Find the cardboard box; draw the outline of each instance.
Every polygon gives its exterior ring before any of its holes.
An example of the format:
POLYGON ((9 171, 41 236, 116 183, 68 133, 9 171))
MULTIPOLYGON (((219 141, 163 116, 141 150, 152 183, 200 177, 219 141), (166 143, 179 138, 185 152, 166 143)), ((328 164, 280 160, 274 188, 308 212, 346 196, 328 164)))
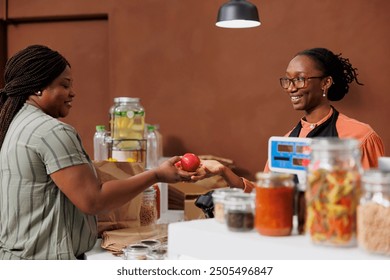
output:
POLYGON ((224 187, 228 187, 227 183, 219 176, 216 176, 193 183, 184 182, 173 184, 168 184, 168 209, 173 210, 184 210, 185 220, 188 220, 204 218, 204 214, 202 210, 195 206, 194 202, 199 196, 204 194, 214 189, 224 187))
POLYGON ((205 215, 202 210, 195 205, 195 203, 196 199, 186 199, 184 203, 184 219, 185 221, 197 219, 205 219, 205 215))
POLYGON ((182 182, 173 184, 168 184, 168 209, 173 210, 184 210, 184 201, 188 199, 196 199, 200 195, 204 194, 213 189, 224 187, 228 187, 227 183, 223 179, 222 177, 218 176, 213 176, 213 177, 202 180, 195 183, 182 182))

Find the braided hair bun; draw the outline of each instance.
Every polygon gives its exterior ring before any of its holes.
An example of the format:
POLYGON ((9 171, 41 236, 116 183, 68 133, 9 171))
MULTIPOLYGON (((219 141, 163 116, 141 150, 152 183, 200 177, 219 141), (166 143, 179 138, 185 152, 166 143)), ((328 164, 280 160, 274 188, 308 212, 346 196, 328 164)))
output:
POLYGON ((319 70, 323 71, 324 76, 331 76, 333 80, 333 83, 329 89, 327 97, 331 101, 338 101, 344 98, 345 94, 347 94, 349 90, 349 84, 356 80, 356 84, 362 85, 357 78, 357 68, 353 68, 352 64, 350 63, 348 58, 343 58, 340 53, 337 55, 327 49, 323 48, 314 48, 305 50, 298 53, 297 55, 305 55, 311 57, 316 63, 319 70))

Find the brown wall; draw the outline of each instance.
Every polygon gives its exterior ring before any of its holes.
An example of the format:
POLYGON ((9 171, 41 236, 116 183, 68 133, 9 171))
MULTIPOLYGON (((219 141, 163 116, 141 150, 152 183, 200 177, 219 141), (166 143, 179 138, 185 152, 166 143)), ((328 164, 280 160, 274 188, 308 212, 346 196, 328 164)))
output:
MULTIPOLYGON (((221 29, 214 26, 218 7, 227 0, 200 1, 196 0, 86 0, 82 1, 36 0, 8 0, 6 40, 7 56, 30 43, 48 44, 63 53, 71 62, 75 78, 75 85, 78 94, 71 115, 64 120, 77 128, 89 153, 92 154, 92 138, 95 124, 108 122, 108 111, 114 96, 139 96, 146 110, 147 123, 160 124, 164 140, 164 152, 166 156, 177 155, 189 151, 199 154, 210 154, 233 159, 240 169, 239 173, 252 179, 255 172, 262 170, 267 157, 267 141, 271 135, 283 135, 296 124, 302 113, 294 111, 287 97, 279 86, 278 78, 283 75, 288 62, 297 51, 313 47, 326 47, 349 58, 353 65, 359 69, 359 77, 365 86, 352 85, 349 93, 344 100, 332 104, 338 109, 348 115, 370 124, 383 138, 386 148, 390 152, 390 131, 387 123, 390 119, 390 96, 387 85, 390 74, 389 0, 330 0, 326 1, 296 0, 250 1, 258 6, 262 25, 253 29, 221 29)), ((5 0, 0 0, 0 17, 4 18, 5 0)))

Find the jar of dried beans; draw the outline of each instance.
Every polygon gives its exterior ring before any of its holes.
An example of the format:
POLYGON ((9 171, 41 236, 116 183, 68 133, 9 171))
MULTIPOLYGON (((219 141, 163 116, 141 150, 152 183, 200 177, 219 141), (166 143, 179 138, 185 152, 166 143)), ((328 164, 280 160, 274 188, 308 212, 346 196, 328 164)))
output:
POLYGON ((388 172, 372 169, 364 172, 362 179, 362 193, 357 213, 358 245, 369 252, 390 255, 390 172, 388 172))
POLYGON ((239 231, 243 232, 252 230, 254 226, 254 193, 238 193, 236 194, 232 194, 226 197, 224 205, 225 218, 225 222, 229 230, 234 231, 239 231))
POLYGON ((311 143, 311 159, 308 167, 306 197, 307 212, 306 229, 312 241, 316 244, 339 246, 356 246, 356 214, 360 193, 361 171, 359 142, 354 139, 324 138, 314 138, 311 143))
POLYGON ((141 205, 140 214, 140 222, 141 226, 146 226, 156 224, 157 218, 157 206, 156 191, 154 187, 150 187, 144 191, 141 205))
POLYGON ((264 173, 260 172, 256 174, 257 184, 256 195, 255 227, 260 234, 270 236, 283 236, 290 235, 293 227, 294 193, 294 188, 295 184, 293 180, 293 174, 281 173, 264 173))

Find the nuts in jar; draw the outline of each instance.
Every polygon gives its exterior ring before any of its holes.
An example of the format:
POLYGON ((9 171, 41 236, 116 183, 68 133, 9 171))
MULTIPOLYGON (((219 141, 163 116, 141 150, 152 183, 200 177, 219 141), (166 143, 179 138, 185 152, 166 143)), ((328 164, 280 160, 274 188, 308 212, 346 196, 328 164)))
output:
POLYGON ((224 209, 225 215, 225 221, 227 226, 229 230, 234 231, 249 231, 253 229, 254 225, 254 193, 237 193, 229 195, 225 199, 224 209))

